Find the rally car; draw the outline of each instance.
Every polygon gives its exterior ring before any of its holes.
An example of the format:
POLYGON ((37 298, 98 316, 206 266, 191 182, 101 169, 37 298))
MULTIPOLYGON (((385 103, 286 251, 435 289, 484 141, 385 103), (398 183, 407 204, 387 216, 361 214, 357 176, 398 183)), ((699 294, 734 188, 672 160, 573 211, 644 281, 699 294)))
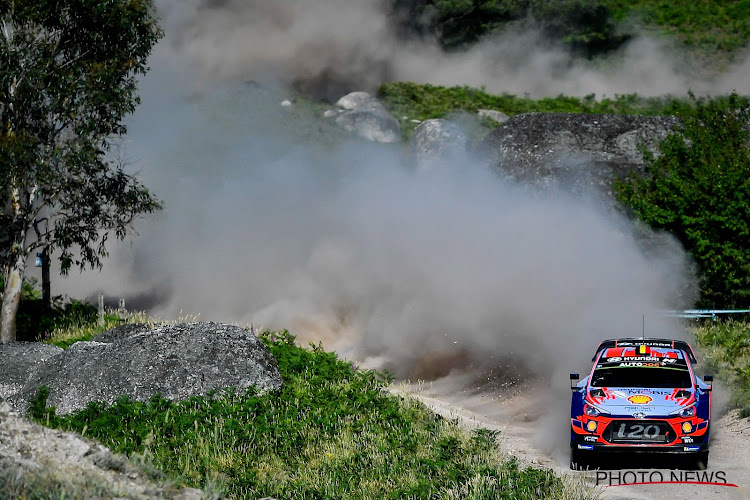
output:
POLYGON ((596 456, 606 452, 665 453, 678 454, 691 459, 697 468, 705 468, 708 461, 709 434, 711 413, 711 384, 714 378, 707 374, 702 381, 695 373, 693 366, 696 362, 694 351, 687 342, 677 340, 625 338, 606 340, 600 343, 592 360, 594 364, 589 374, 579 381, 579 374, 571 374, 571 468, 596 468, 596 456))

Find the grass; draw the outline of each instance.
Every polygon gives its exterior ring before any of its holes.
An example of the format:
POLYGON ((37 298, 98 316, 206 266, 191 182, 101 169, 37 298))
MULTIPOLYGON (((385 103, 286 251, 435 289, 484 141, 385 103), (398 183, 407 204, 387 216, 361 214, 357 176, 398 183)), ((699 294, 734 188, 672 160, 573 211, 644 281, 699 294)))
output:
POLYGON ((716 371, 716 375, 727 383, 732 391, 732 401, 740 410, 740 414, 742 418, 750 417, 750 321, 724 320, 713 322, 706 322, 694 328, 694 333, 703 352, 704 360, 708 367, 716 371))
POLYGON ((669 35, 674 36, 687 46, 707 54, 715 54, 719 52, 732 52, 744 48, 750 40, 750 0, 716 1, 672 0, 602 0, 617 21, 622 21, 635 16, 648 25, 656 25, 669 35))
MULTIPOLYGON (((689 105, 686 99, 678 99, 672 96, 643 98, 635 94, 621 95, 610 98, 597 99, 594 94, 583 97, 560 96, 553 98, 534 99, 507 94, 493 95, 484 90, 463 86, 446 87, 408 82, 383 83, 379 88, 378 96, 386 107, 400 122, 404 139, 409 139, 417 125, 410 120, 422 121, 435 118, 442 118, 461 113, 475 115, 479 109, 491 109, 503 112, 510 116, 530 112, 546 112, 634 114, 651 115, 672 114, 680 107, 689 105)), ((481 123, 480 132, 485 134, 498 124, 490 120, 486 120, 481 123)))
POLYGON ((392 380, 387 374, 361 369, 316 345, 307 350, 296 345, 294 337, 285 331, 260 335, 278 361, 283 380, 283 389, 260 395, 253 391, 196 397, 176 403, 156 396, 144 404, 121 398, 109 408, 97 403, 69 416, 57 417, 52 408, 45 408, 46 393, 42 390, 29 413, 36 421, 52 427, 76 431, 98 440, 117 453, 142 456, 168 474, 184 478, 189 485, 200 488, 208 484, 235 498, 258 498, 266 496, 295 499, 342 498, 362 499, 379 498, 466 498, 477 499, 524 498, 592 498, 593 492, 580 485, 573 485, 547 469, 523 468, 517 460, 500 453, 495 432, 484 429, 469 431, 454 421, 437 416, 416 400, 394 396, 384 390, 392 380))
POLYGON ((104 323, 100 325, 97 321, 79 321, 56 328, 47 336, 43 340, 43 342, 66 349, 78 341, 89 341, 96 336, 102 333, 125 323, 141 323, 150 324, 154 326, 197 321, 197 315, 182 315, 175 320, 165 321, 148 317, 144 312, 133 312, 113 310, 108 310, 104 317, 104 323))

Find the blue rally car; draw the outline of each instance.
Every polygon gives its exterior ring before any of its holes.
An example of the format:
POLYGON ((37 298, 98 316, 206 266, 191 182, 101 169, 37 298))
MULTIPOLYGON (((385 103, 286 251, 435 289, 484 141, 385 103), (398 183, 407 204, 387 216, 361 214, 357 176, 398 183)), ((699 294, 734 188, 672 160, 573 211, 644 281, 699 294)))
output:
POLYGON ((588 376, 580 380, 578 374, 571 374, 571 468, 596 468, 595 456, 604 452, 673 453, 692 458, 696 467, 705 468, 708 461, 709 432, 711 413, 711 384, 713 377, 707 374, 702 381, 694 372, 695 357, 692 347, 686 342, 677 340, 625 338, 601 341, 592 360, 594 364, 588 376))

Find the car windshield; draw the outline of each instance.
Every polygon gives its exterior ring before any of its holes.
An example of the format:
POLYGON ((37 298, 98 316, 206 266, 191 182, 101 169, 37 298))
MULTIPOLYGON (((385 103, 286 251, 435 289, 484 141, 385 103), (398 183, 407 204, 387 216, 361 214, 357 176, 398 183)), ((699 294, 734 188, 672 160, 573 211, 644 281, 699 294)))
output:
POLYGON ((663 367, 665 366, 652 367, 599 365, 593 373, 591 387, 612 387, 633 388, 637 387, 660 388, 688 388, 692 386, 690 374, 686 366, 663 367))

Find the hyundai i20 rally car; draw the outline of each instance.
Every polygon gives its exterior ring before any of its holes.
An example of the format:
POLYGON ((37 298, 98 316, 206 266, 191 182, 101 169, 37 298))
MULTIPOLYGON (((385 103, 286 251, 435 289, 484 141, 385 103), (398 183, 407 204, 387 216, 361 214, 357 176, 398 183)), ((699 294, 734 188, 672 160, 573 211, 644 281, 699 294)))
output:
POLYGON ((707 375, 703 381, 694 373, 695 355, 688 342, 674 340, 625 338, 602 341, 592 360, 594 364, 589 374, 580 381, 578 374, 571 374, 571 468, 596 467, 596 455, 607 452, 667 453, 678 454, 693 459, 696 466, 703 467, 707 465, 711 408, 711 384, 713 377, 707 375))

